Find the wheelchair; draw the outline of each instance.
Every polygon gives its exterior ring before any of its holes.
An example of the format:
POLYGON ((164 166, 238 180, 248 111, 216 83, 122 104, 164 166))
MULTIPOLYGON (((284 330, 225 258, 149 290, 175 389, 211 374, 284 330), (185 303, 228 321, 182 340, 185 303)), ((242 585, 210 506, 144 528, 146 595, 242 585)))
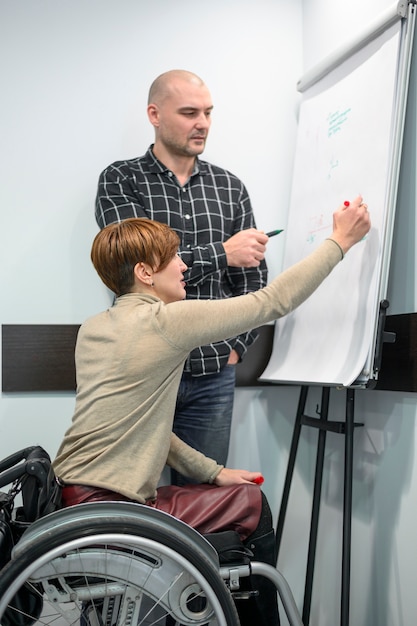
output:
POLYGON ((8 493, 0 492, 0 626, 54 625, 105 626, 240 626, 235 601, 244 599, 246 592, 240 590, 240 579, 256 574, 265 577, 274 583, 291 626, 303 626, 289 586, 284 577, 272 566, 258 562, 252 562, 244 552, 231 549, 223 557, 216 548, 215 536, 203 536, 183 522, 164 512, 139 504, 128 502, 92 502, 58 509, 58 490, 49 457, 42 448, 36 446, 21 450, 0 462, 0 488, 11 485, 8 493), (22 503, 17 507, 18 493, 22 503))

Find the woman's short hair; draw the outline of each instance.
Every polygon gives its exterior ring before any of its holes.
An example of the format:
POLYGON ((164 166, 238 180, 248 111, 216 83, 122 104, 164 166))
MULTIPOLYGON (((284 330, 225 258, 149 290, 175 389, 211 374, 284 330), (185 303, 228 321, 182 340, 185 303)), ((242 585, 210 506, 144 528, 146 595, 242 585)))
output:
POLYGON ((102 229, 96 236, 92 244, 91 259, 96 270, 104 284, 118 296, 130 292, 134 284, 134 268, 138 262, 146 263, 156 272, 165 268, 178 252, 179 242, 179 237, 170 227, 165 224, 145 218, 131 218, 118 223, 111 224, 102 229))

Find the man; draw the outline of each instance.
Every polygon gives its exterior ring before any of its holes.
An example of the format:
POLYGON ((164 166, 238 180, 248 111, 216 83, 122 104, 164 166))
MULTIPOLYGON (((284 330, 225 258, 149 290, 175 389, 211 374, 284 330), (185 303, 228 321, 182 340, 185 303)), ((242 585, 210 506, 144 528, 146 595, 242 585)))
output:
MULTIPOLYGON (((145 217, 166 223, 176 231, 180 238, 180 255, 189 270, 186 276, 188 299, 217 299, 231 297, 258 290, 266 284, 267 272, 264 257, 268 236, 256 229, 249 196, 242 182, 228 171, 201 160, 199 156, 204 150, 211 122, 212 102, 209 90, 200 78, 188 71, 172 70, 161 75, 151 84, 147 110, 149 120, 155 130, 155 141, 143 157, 114 163, 100 174, 96 204, 96 218, 100 227, 132 217, 145 217)), ((190 445, 221 464, 226 464, 230 435, 235 383, 235 366, 255 339, 257 334, 252 331, 230 339, 194 349, 187 360, 179 390, 174 423, 174 432, 190 445)), ((172 483, 181 485, 188 481, 172 471, 172 483)))

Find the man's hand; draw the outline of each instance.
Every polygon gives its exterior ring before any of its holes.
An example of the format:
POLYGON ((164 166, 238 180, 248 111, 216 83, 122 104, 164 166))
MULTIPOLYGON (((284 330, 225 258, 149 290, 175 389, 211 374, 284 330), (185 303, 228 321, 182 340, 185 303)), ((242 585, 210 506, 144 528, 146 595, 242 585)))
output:
POLYGON ((232 349, 230 353, 229 358, 227 364, 230 365, 236 365, 239 361, 239 356, 236 350, 232 349))
POLYGON ((253 228, 238 232, 222 244, 226 253, 227 261, 228 266, 235 267, 258 267, 264 258, 267 243, 269 239, 265 233, 253 228))

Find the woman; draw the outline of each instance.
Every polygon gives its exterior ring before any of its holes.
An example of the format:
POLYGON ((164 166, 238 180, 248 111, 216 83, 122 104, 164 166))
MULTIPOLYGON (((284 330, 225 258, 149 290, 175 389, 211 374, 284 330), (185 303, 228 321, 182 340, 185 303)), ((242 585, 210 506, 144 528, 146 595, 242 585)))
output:
MULTIPOLYGON (((185 300, 185 284, 183 275, 187 267, 177 255, 179 238, 167 225, 142 218, 134 218, 108 226, 98 233, 93 243, 91 256, 94 266, 105 285, 118 296, 112 307, 86 321, 80 328, 76 349, 77 397, 72 424, 65 435, 54 462, 55 471, 62 481, 64 506, 94 500, 133 500, 167 511, 204 533, 234 528, 250 546, 256 558, 275 564, 273 531, 269 508, 256 483, 261 473, 223 467, 182 442, 171 431, 178 386, 186 356, 197 346, 233 336, 281 317, 295 308, 313 292, 353 245, 363 238, 370 226, 367 208, 359 196, 348 207, 343 206, 335 212, 332 236, 307 258, 283 273, 262 290, 244 296, 222 300, 185 300), (165 464, 203 484, 184 487, 156 487, 165 464), (223 519, 218 510, 234 511, 234 520, 223 519), (190 491, 193 495, 190 507, 190 491)), ((267 600, 262 596, 255 623, 269 625, 277 623, 276 593, 267 600)))

